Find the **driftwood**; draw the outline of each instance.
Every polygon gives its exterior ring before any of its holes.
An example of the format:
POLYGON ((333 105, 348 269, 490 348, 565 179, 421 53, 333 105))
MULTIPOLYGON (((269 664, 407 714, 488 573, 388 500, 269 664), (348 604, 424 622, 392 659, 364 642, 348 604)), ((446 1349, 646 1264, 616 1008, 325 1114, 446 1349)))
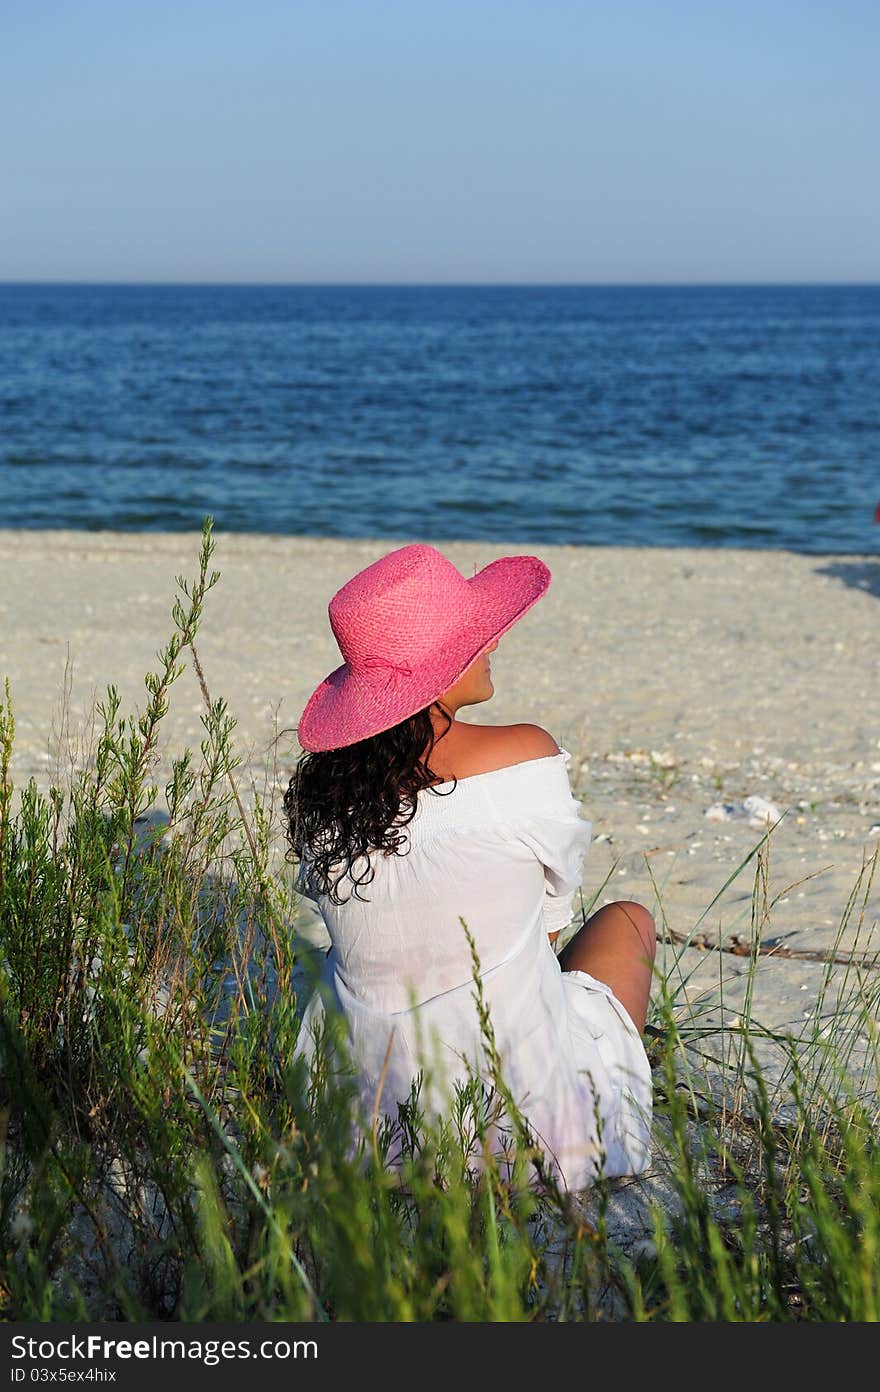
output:
POLYGON ((727 943, 712 942, 704 933, 698 933, 691 937, 667 928, 663 933, 658 933, 657 940, 695 948, 700 951, 719 951, 741 957, 779 958, 823 962, 862 967, 871 970, 880 969, 880 952, 872 955, 841 952, 789 948, 777 941, 769 941, 756 947, 738 934, 731 935, 727 943))

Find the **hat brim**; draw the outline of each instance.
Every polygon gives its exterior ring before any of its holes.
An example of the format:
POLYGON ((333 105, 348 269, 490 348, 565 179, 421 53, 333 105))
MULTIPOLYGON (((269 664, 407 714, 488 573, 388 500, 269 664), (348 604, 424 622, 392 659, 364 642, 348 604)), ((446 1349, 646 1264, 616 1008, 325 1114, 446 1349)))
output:
POLYGON ((474 576, 466 580, 475 600, 472 620, 462 626, 455 638, 437 651, 429 669, 414 673, 412 677, 396 678, 390 673, 388 683, 368 681, 343 663, 326 677, 309 699, 297 727, 299 743, 309 753, 346 747, 390 729, 428 706, 454 685, 488 646, 509 630, 548 589, 552 573, 542 560, 534 556, 503 557, 488 564, 474 576))

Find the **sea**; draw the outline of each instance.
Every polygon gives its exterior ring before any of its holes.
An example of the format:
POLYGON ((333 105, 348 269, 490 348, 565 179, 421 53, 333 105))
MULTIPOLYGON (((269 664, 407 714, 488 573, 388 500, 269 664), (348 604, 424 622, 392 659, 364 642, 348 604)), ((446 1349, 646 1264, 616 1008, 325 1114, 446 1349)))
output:
POLYGON ((218 531, 430 541, 477 539, 532 544, 781 548, 810 553, 877 553, 880 536, 873 517, 880 497, 880 286, 363 286, 15 283, 0 285, 0 527, 195 531, 209 513, 218 531))

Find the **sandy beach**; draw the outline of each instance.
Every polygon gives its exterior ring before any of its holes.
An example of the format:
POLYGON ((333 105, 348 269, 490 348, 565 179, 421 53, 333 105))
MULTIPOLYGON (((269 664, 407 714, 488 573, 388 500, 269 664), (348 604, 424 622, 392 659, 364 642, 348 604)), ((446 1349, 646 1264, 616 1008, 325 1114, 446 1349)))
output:
MULTIPOLYGON (((771 940, 788 951, 818 953, 830 947, 866 855, 873 855, 880 831, 880 689, 877 636, 880 599, 880 557, 812 556, 784 552, 507 545, 434 541, 466 576, 500 556, 532 549, 549 565, 554 579, 545 598, 503 638, 492 662, 496 696, 465 716, 481 723, 537 722, 572 753, 572 785, 593 825, 594 840, 585 865, 584 900, 641 899, 678 935, 699 927, 712 943, 749 935, 754 862, 705 913, 729 876, 761 838, 764 803, 785 816, 770 838, 771 940)), ((170 635, 176 575, 197 572, 197 535, 0 531, 0 678, 9 678, 16 723, 14 782, 62 783, 83 742, 95 700, 114 682, 126 711, 145 705, 143 678, 170 635)), ((248 776, 278 801, 300 751, 293 727, 311 690, 340 660, 327 618, 327 600, 356 570, 412 539, 341 540, 218 533, 213 561, 223 577, 207 598, 198 648, 212 696, 224 696, 238 723, 238 746, 248 776)), ((823 966, 807 957, 771 957, 760 965, 756 1016, 776 1027, 796 1027, 809 1013, 823 966)), ((164 729, 163 759, 200 740, 202 699, 190 666, 175 685, 164 729)), ((876 892, 861 922, 855 912, 843 940, 862 949, 876 917, 876 892)), ((743 960, 724 955, 732 1010, 743 960)), ((705 967, 717 985, 717 965, 705 967)))

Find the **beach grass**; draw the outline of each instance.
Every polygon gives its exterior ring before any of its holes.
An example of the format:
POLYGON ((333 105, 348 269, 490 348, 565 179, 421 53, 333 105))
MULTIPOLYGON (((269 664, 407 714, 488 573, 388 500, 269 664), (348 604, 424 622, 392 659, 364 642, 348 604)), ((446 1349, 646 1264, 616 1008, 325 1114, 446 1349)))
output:
POLYGON ((878 1153, 878 962, 871 948, 870 892, 878 855, 868 859, 841 913, 837 942, 821 955, 816 1006, 796 1031, 767 1030, 759 1019, 754 988, 773 937, 772 828, 760 837, 686 934, 667 923, 660 884, 654 909, 661 942, 647 1040, 656 1084, 652 1174, 572 1194, 560 1189, 505 1084, 473 945, 474 1005, 484 1043, 485 1071, 457 1088, 442 1119, 423 1114, 418 1083, 394 1121, 360 1112, 340 1020, 326 1016, 311 1064, 294 1056, 303 997, 314 974, 308 945, 293 932, 297 903, 273 794, 240 787, 234 716, 211 692, 196 647, 206 599, 218 580, 208 520, 195 579, 179 578, 171 638, 145 682, 144 710, 125 714, 113 687, 98 705, 92 738, 63 786, 13 788, 14 692, 0 701, 0 1319, 21 1320, 690 1321, 875 1320, 880 1312, 880 1157, 878 1153), (174 757, 161 811, 156 781, 163 719, 185 661, 195 664, 204 700, 201 748, 174 757), (730 885, 752 876, 736 1008, 728 1003, 727 942, 707 942, 714 911, 730 885), (717 967, 717 982, 707 986, 705 963, 717 967))

